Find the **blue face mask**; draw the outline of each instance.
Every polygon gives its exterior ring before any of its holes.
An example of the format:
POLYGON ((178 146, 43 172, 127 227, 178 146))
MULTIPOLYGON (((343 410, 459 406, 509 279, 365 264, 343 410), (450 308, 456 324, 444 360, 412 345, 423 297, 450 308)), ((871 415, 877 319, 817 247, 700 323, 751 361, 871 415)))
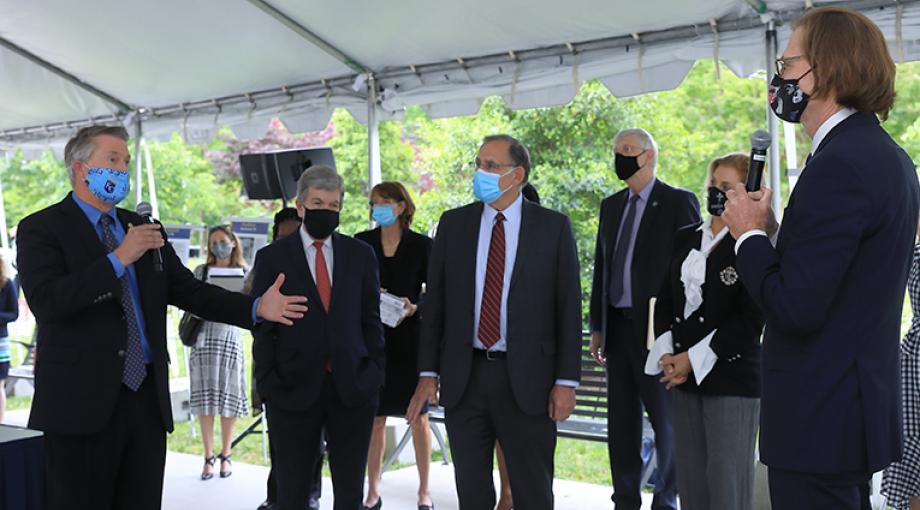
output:
POLYGON ((473 191, 476 198, 484 203, 489 204, 499 199, 510 187, 504 190, 500 189, 499 180, 503 177, 514 171, 516 167, 503 174, 499 175, 488 172, 482 169, 477 169, 473 182, 473 191))
POLYGON ((395 206, 391 204, 389 205, 375 205, 372 209, 372 214, 374 221, 383 227, 388 227, 397 222, 398 216, 394 214, 393 210, 395 206))
POLYGON ((130 191, 130 176, 128 172, 109 168, 91 167, 88 171, 84 181, 92 193, 103 202, 114 205, 119 203, 127 196, 130 191))

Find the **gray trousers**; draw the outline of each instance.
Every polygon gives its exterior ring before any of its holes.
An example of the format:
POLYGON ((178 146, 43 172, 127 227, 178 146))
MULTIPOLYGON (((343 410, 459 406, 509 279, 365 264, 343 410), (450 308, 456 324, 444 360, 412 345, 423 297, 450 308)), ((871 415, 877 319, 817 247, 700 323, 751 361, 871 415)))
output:
POLYGON ((751 510, 753 498, 754 470, 754 448, 759 421, 760 401, 756 398, 702 395, 674 388, 672 415, 675 445, 675 461, 681 510, 751 510))

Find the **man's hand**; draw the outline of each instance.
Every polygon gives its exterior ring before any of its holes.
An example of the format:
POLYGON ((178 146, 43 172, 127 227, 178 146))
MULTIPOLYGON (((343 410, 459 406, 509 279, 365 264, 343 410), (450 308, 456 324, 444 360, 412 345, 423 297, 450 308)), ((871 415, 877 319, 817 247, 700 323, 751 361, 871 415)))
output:
POLYGON ((281 294, 280 288, 286 278, 282 272, 277 278, 273 285, 263 294, 259 303, 256 313, 258 317, 264 320, 281 323, 287 326, 294 325, 290 319, 301 319, 308 308, 305 304, 308 299, 304 296, 288 296, 281 294))
POLYGON ((764 186, 763 191, 751 192, 746 191, 743 184, 738 183, 734 188, 726 193, 727 201, 721 217, 729 228, 732 236, 736 239, 740 238, 744 233, 757 229, 765 231, 769 235, 774 234, 778 227, 771 205, 772 190, 764 186))
POLYGON ((606 357, 600 352, 601 340, 601 331, 595 331, 591 333, 590 349, 590 353, 597 363, 601 365, 606 367, 607 361, 606 357))
POLYGON ((428 376, 424 376, 419 378, 415 392, 411 399, 406 414, 406 419, 409 424, 414 426, 420 418, 420 412, 426 402, 430 405, 437 405, 438 400, 437 396, 438 386, 438 378, 428 376))
POLYGON ((129 224, 127 232, 124 240, 113 252, 122 265, 126 267, 141 258, 148 250, 160 248, 166 243, 161 233, 161 226, 158 224, 146 224, 134 225, 129 224))
POLYGON ((550 419, 557 422, 561 422, 567 419, 575 408, 576 400, 575 388, 556 384, 552 389, 549 397, 548 412, 550 419))
POLYGON ((668 390, 687 381, 692 368, 687 351, 676 355, 666 355, 662 356, 661 361, 662 366, 666 375, 660 379, 660 382, 665 383, 668 390))

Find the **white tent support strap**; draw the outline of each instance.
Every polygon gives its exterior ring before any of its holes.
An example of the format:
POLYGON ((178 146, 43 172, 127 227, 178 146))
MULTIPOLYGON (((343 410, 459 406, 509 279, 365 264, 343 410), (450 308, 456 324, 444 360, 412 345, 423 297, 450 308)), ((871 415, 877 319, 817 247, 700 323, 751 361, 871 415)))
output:
MULTIPOLYGON (((769 162, 768 166, 770 187, 773 191, 771 205, 777 220, 781 219, 782 214, 780 156, 779 137, 779 120, 771 111, 769 100, 766 100, 766 112, 768 128, 771 138, 771 144, 769 150, 769 162)), ((765 41, 766 64, 766 84, 768 89, 776 70, 772 64, 778 53, 778 40, 776 28, 774 22, 770 21, 767 26, 765 41)))

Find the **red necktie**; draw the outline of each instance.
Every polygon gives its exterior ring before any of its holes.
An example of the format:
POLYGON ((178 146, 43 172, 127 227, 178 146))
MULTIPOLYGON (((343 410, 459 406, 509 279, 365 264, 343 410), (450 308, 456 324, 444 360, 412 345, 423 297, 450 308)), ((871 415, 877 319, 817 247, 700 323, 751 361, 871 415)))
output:
POLYGON ((481 303, 478 338, 488 350, 500 339, 500 317, 505 265, 505 233, 503 224, 505 217, 499 212, 495 219, 489 249, 484 288, 481 303))
POLYGON ((332 290, 327 266, 323 251, 324 241, 314 241, 313 244, 316 250, 315 265, 315 281, 317 289, 325 311, 329 311, 332 290))

